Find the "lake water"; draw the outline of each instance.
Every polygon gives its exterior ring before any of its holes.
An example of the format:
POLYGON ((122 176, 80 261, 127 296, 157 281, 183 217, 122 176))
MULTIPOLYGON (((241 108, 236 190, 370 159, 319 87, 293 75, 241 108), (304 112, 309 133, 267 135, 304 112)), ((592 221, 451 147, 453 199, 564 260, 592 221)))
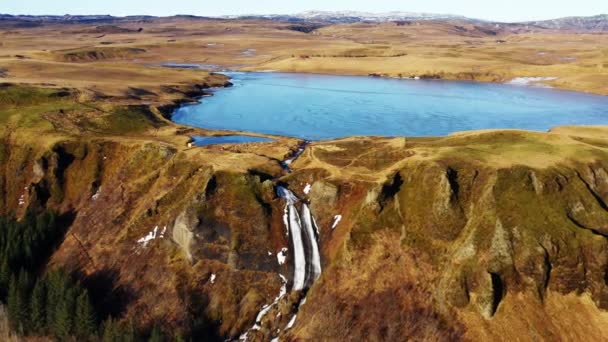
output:
POLYGON ((228 73, 234 84, 232 88, 216 90, 213 97, 205 97, 200 104, 183 106, 174 113, 173 120, 179 123, 205 128, 249 131, 253 132, 289 136, 313 140, 326 139, 357 135, 376 136, 437 136, 465 130, 488 129, 523 129, 543 131, 558 125, 608 125, 608 97, 536 87, 501 84, 428 80, 403 80, 348 76, 338 76, 280 73, 228 73))

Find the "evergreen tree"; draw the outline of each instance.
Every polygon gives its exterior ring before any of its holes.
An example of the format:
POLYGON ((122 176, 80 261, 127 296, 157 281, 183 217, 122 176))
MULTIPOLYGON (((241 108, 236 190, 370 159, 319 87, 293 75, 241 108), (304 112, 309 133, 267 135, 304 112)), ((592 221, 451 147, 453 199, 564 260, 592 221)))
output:
MULTIPOLYGON (((11 274, 7 258, 3 254, 0 249, 0 258, 2 258, 2 262, 0 264, 0 300, 4 300, 8 294, 7 291, 9 284, 11 274)), ((4 227, 0 227, 1 230, 4 227)))
POLYGON ((56 270, 48 273, 46 278, 47 290, 47 323, 54 332, 56 319, 55 317, 58 308, 65 294, 65 292, 68 286, 67 274, 61 270, 56 270))
POLYGON ((164 337, 162 332, 158 324, 155 324, 152 330, 151 335, 148 341, 151 342, 164 342, 164 337))
POLYGON ((9 285, 7 303, 7 311, 11 328, 11 329, 16 331, 19 327, 19 321, 18 317, 21 309, 19 308, 22 306, 20 293, 18 288, 17 279, 13 273, 10 278, 9 285))
POLYGON ((8 300, 7 298, 9 320, 12 329, 22 334, 27 332, 29 323, 28 304, 28 297, 30 282, 28 273, 24 271, 20 271, 19 277, 12 276, 10 282, 9 287, 8 300))
POLYGON ((74 288, 69 288, 61 299, 58 305, 57 304, 53 325, 55 336, 60 339, 64 340, 70 336, 73 330, 73 321, 75 305, 76 293, 74 288))
POLYGON ((137 338, 135 328, 132 320, 130 318, 130 320, 126 322, 122 330, 122 342, 135 342, 137 338))
POLYGON ((82 339, 87 339, 95 333, 96 327, 96 319, 94 311, 89 298, 88 292, 85 288, 78 297, 76 301, 75 323, 75 327, 74 331, 76 336, 82 339))
POLYGON ((109 317, 103 324, 103 330, 102 341, 105 342, 115 342, 119 336, 118 335, 116 323, 114 321, 112 317, 109 317))
POLYGON ((17 280, 18 291, 20 298, 20 310, 18 314, 18 318, 20 322, 24 333, 29 332, 30 328, 29 301, 31 290, 31 279, 29 273, 22 269, 17 280))
POLYGON ((46 312, 47 308, 46 303, 46 289, 45 282, 40 280, 41 281, 37 281, 32 293, 30 303, 30 307, 31 329, 33 333, 39 334, 43 334, 46 328, 46 312))

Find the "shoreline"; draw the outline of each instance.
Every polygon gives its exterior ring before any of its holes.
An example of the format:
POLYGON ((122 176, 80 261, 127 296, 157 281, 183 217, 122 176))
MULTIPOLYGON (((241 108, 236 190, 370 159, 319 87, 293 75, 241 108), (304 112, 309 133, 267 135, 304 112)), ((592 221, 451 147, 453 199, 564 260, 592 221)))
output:
POLYGON ((434 81, 479 83, 486 84, 500 84, 524 87, 546 88, 555 90, 572 92, 593 95, 604 96, 608 97, 608 93, 587 91, 564 87, 558 85, 543 83, 546 81, 554 81, 560 78, 556 76, 515 76, 508 79, 504 79, 500 81, 485 80, 479 79, 455 78, 425 77, 421 74, 418 79, 407 77, 399 77, 384 73, 380 74, 373 73, 369 74, 339 73, 335 73, 311 71, 276 70, 262 69, 258 70, 254 68, 248 68, 242 69, 217 71, 217 73, 230 72, 244 72, 267 73, 271 72, 280 73, 286 73, 312 75, 340 76, 363 77, 368 77, 385 79, 406 80, 434 81), (510 84, 509 82, 523 78, 555 78, 550 80, 545 80, 538 82, 534 82, 527 84, 510 84))
MULTIPOLYGON (((166 106, 170 111, 166 114, 167 109, 160 110, 168 120, 177 125, 211 133, 206 136, 212 136, 216 137, 237 135, 255 137, 268 138, 277 140, 284 139, 315 142, 327 142, 360 137, 373 138, 431 138, 435 139, 448 137, 456 135, 480 133, 516 131, 549 134, 556 134, 552 131, 565 127, 580 127, 581 129, 596 128, 606 128, 608 125, 560 125, 552 126, 545 130, 536 130, 512 128, 495 128, 464 130, 453 132, 443 135, 422 136, 408 135, 389 135, 385 136, 369 135, 350 135, 342 137, 323 139, 317 139, 303 138, 285 135, 269 134, 243 130, 213 129, 203 127, 199 127, 173 121, 173 116, 176 111, 183 107, 205 104, 201 99, 214 96, 213 92, 205 92, 208 91, 222 90, 233 86, 232 78, 228 73, 262 73, 295 74, 348 77, 354 77, 375 78, 374 76, 356 75, 348 75, 332 74, 309 72, 298 72, 243 70, 235 70, 225 69, 221 71, 214 71, 214 73, 223 75, 227 77, 229 86, 208 88, 192 100, 186 100, 170 105, 166 106)), ((535 82, 527 84, 514 84, 472 80, 430 79, 421 79, 417 80, 409 78, 400 78, 380 76, 376 78, 415 81, 431 81, 452 82, 475 83, 485 83, 523 88, 544 89, 596 96, 603 96, 605 95, 582 92, 573 90, 547 87, 535 85, 535 82)), ((190 135, 192 140, 195 135, 190 135)))

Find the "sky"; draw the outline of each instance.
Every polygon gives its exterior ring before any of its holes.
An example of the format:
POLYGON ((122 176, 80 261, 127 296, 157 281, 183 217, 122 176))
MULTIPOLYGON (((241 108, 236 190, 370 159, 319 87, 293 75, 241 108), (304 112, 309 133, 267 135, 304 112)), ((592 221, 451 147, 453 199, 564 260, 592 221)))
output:
POLYGON ((0 0, 0 13, 41 15, 46 14, 60 15, 67 14, 109 14, 118 16, 129 15, 146 15, 165 16, 179 14, 187 14, 205 16, 213 16, 243 14, 291 14, 311 10, 337 11, 348 10, 373 12, 404 11, 463 15, 467 17, 499 21, 520 21, 550 19, 567 16, 584 16, 608 13, 608 0, 298 0, 137 0, 0 0))

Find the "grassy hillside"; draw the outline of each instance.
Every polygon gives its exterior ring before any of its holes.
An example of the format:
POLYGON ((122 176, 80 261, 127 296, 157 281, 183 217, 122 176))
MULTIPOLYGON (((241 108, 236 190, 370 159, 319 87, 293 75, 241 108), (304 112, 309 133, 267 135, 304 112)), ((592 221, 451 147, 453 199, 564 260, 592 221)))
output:
POLYGON ((436 21, 344 24, 324 25, 301 33, 289 23, 255 20, 210 20, 175 17, 132 22, 124 21, 118 26, 106 28, 83 24, 66 25, 54 23, 17 30, 3 29, 3 53, 0 57, 0 75, 9 82, 50 83, 65 87, 92 88, 103 94, 117 95, 126 91, 125 80, 133 87, 144 88, 156 93, 159 85, 196 82, 195 77, 205 72, 197 70, 168 70, 159 66, 165 62, 199 64, 204 69, 276 70, 281 71, 363 75, 375 74, 390 77, 420 77, 497 82, 505 82, 517 77, 556 77, 548 85, 560 88, 608 95, 607 35, 602 33, 579 34, 536 27, 492 26, 455 21, 436 21))
MULTIPOLYGON (((30 236, 45 228, 29 215, 51 212, 65 219, 62 232, 31 272, 42 283, 53 277, 52 269, 64 269, 72 276, 61 277, 72 295, 64 297, 66 303, 86 290, 101 318, 143 337, 162 334, 211 340, 235 339, 248 330, 248 340, 459 340, 599 340, 608 335, 608 286, 605 280, 608 267, 608 127, 558 127, 547 133, 511 130, 467 132, 433 138, 349 138, 311 143, 286 172, 280 164, 303 143, 295 139, 275 136, 273 142, 225 146, 189 147, 190 136, 227 133, 179 126, 166 119, 173 108, 204 94, 207 88, 228 85, 226 77, 198 69, 172 69, 159 66, 166 61, 237 66, 249 70, 274 69, 291 71, 419 76, 502 82, 516 76, 556 76, 553 86, 606 94, 604 35, 573 35, 544 30, 537 32, 488 31, 455 23, 333 25, 302 33, 278 22, 169 19, 95 30, 85 25, 52 25, 4 31, 0 65, 4 82, 0 88, 0 215, 13 234, 21 224, 30 236), (318 227, 322 274, 309 290, 290 292, 294 265, 293 245, 284 225, 285 201, 276 194, 279 185, 290 189, 309 206, 318 227)), ((8 339, 6 318, 0 306, 0 338, 8 339)), ((34 334, 47 335, 54 331, 33 330, 34 334)), ((14 301, 8 316, 15 318, 14 301)), ((71 330, 59 330, 64 338, 71 330)))

